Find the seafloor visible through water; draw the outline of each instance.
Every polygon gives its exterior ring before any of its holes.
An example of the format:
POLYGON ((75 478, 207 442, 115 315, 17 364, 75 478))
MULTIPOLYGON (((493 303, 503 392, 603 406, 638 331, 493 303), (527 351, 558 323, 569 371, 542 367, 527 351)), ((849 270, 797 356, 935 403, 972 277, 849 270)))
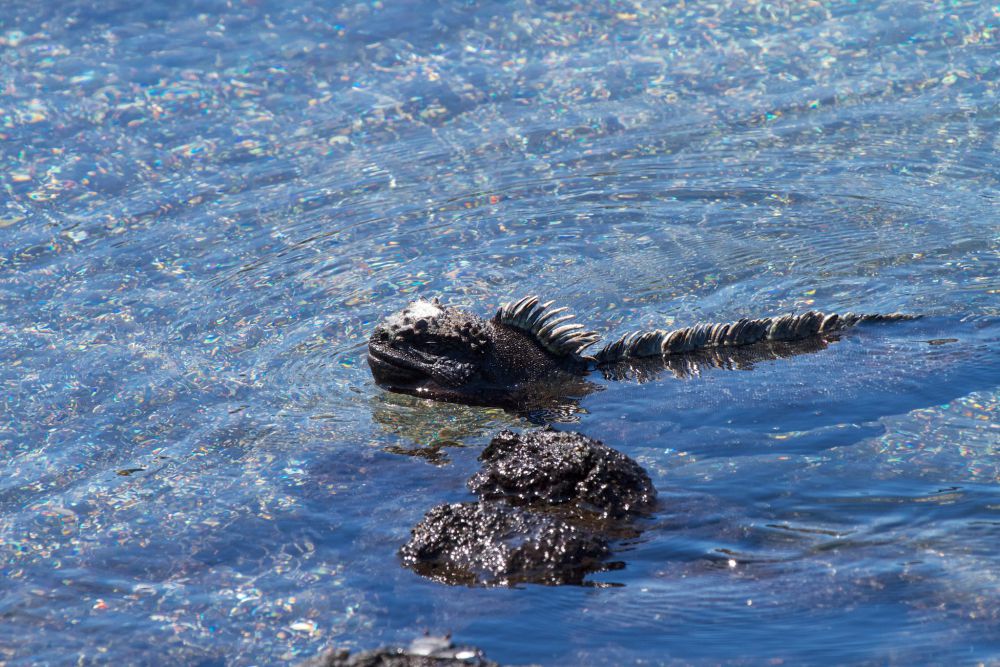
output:
POLYGON ((314 656, 326 647, 368 648, 447 631, 502 663, 994 663, 1000 659, 1000 241, 1000 7, 991 2, 432 2, 280 0, 5 0, 0 7, 0 625, 0 663, 26 664, 271 664, 314 656), (588 587, 449 588, 402 569, 396 552, 427 509, 469 497, 464 485, 491 433, 536 426, 504 411, 439 404, 385 393, 374 385, 365 362, 365 341, 375 322, 418 296, 437 296, 483 313, 526 293, 557 300, 604 333, 808 310, 920 313, 919 322, 863 328, 820 352, 681 379, 602 383, 566 424, 639 460, 660 490, 660 506, 639 538, 614 547, 625 568, 592 575, 588 587))

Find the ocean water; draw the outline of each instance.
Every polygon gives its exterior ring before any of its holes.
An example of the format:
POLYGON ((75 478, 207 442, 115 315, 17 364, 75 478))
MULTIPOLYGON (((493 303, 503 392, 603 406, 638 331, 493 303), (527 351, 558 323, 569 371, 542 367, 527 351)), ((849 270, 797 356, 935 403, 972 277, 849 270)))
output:
POLYGON ((995 664, 1000 651, 1000 5, 984 2, 429 2, 7 0, 0 5, 0 557, 0 662, 11 665, 102 664, 262 665, 295 662, 333 646, 363 649, 445 631, 509 664, 995 664), (614 546, 623 568, 595 574, 587 587, 450 588, 403 569, 396 553, 425 511, 442 502, 471 499, 464 486, 492 432, 538 427, 516 414, 391 396, 373 384, 364 357, 373 324, 414 298, 436 296, 484 314, 525 293, 556 300, 603 334, 805 310, 920 313, 918 322, 866 327, 813 354, 642 382, 604 380, 558 428, 577 429, 634 457, 649 471, 662 499, 640 537, 614 546))

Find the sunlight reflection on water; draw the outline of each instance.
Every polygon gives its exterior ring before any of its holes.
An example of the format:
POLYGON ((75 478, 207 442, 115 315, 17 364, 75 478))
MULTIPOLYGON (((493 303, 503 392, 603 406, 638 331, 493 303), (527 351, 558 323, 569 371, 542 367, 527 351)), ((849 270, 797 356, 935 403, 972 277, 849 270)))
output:
POLYGON ((5 199, 0 205, 0 452, 0 568, 5 576, 0 661, 30 665, 99 660, 252 664, 300 659, 333 644, 352 648, 408 642, 419 629, 453 633, 504 663, 798 661, 990 661, 1000 652, 995 543, 998 514, 997 201, 997 9, 984 3, 871 2, 642 5, 638 3, 374 3, 336 6, 311 1, 18 2, 0 8, 0 151, 5 199), (650 471, 664 501, 642 538, 617 549, 626 569, 594 576, 620 588, 451 589, 400 569, 395 553, 423 512, 439 502, 462 500, 480 446, 500 427, 532 428, 515 414, 386 396, 370 381, 364 344, 375 323, 414 297, 436 295, 484 314, 527 292, 558 299, 603 334, 801 310, 908 311, 928 316, 909 326, 866 330, 814 354, 756 364, 754 370, 611 384, 583 400, 573 426, 635 457, 650 471))

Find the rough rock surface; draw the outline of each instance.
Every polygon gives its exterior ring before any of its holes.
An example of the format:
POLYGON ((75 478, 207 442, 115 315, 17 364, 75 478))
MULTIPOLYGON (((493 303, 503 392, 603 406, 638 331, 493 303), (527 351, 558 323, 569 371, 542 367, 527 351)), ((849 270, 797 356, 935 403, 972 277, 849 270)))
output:
POLYGON ((534 507, 571 505, 609 517, 621 517, 633 513, 651 510, 656 500, 656 491, 648 475, 640 465, 626 455, 582 434, 547 430, 519 434, 504 430, 498 434, 481 454, 483 469, 468 481, 469 489, 487 500, 505 500, 509 503, 534 507))
POLYGON ((430 510, 412 532, 411 539, 399 550, 404 564, 421 575, 443 583, 455 585, 494 585, 505 586, 528 582, 548 585, 581 584, 586 574, 603 568, 602 560, 609 554, 607 538, 570 524, 557 517, 496 503, 485 502, 440 505, 430 510))
POLYGON ((299 667, 500 667, 498 663, 489 660, 481 650, 473 647, 456 646, 446 637, 425 636, 414 640, 408 648, 394 647, 386 647, 350 655, 349 651, 341 649, 333 649, 322 655, 302 663, 299 667))

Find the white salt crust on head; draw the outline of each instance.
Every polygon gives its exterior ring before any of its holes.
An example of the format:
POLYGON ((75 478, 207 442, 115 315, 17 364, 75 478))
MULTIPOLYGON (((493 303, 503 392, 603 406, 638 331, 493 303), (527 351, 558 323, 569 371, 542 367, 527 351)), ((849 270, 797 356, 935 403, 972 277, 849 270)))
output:
POLYGON ((410 304, 401 312, 392 315, 386 318, 386 323, 390 325, 402 326, 406 317, 416 320, 423 319, 431 319, 443 313, 443 309, 429 301, 421 299, 410 304))
POLYGON ((421 299, 409 305, 405 311, 409 315, 414 318, 419 319, 432 318, 440 315, 443 311, 440 307, 428 301, 421 299))

